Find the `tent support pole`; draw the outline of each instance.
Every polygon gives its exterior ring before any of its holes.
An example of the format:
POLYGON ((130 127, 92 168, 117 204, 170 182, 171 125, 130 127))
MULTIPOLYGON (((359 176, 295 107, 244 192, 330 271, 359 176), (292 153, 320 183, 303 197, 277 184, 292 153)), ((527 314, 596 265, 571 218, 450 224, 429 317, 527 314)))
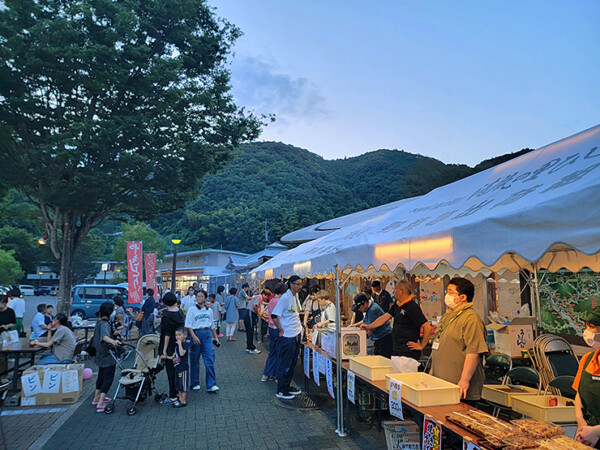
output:
POLYGON ((542 322, 541 319, 541 307, 539 290, 538 273, 538 268, 537 264, 533 264, 533 271, 534 275, 533 279, 534 285, 534 291, 536 306, 536 317, 537 319, 538 333, 541 329, 542 322))
POLYGON ((336 433, 341 437, 345 437, 346 435, 344 428, 343 392, 342 373, 342 359, 341 336, 341 319, 340 296, 340 269, 337 264, 335 267, 335 278, 334 282, 335 288, 336 314, 336 366, 337 386, 336 393, 337 415, 337 426, 336 433))

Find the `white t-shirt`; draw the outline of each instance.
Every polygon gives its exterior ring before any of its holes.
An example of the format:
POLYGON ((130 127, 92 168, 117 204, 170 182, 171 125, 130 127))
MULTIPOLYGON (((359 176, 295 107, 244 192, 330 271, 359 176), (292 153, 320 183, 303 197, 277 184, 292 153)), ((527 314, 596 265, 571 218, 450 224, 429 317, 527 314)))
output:
POLYGON ((24 299, 20 298, 12 298, 8 303, 8 307, 10 307, 15 313, 16 318, 23 318, 25 310, 25 303, 24 299))
POLYGON ((326 307, 322 310, 320 320, 322 321, 326 321, 328 320, 335 323, 336 319, 336 309, 335 305, 331 302, 329 302, 326 307))
POLYGON ((182 308, 186 311, 186 314, 196 303, 196 299, 195 295, 190 296, 186 294, 186 296, 182 298, 181 303, 182 308))
POLYGON ((205 328, 209 328, 213 329, 216 328, 216 324, 213 318, 213 313, 210 307, 205 306, 199 309, 195 306, 190 308, 186 315, 185 323, 185 327, 195 329, 205 328))
POLYGON ((299 317, 299 312, 302 310, 296 297, 292 295, 291 290, 288 289, 280 298, 277 304, 273 310, 272 314, 278 316, 279 320, 284 332, 283 337, 290 338, 296 337, 302 330, 302 326, 299 317))

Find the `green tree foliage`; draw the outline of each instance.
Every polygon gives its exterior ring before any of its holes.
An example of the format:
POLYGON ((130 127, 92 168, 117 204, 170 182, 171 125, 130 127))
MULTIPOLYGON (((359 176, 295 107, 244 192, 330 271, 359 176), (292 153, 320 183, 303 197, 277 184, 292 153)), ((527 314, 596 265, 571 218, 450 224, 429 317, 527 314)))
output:
POLYGON ((18 261, 13 257, 13 251, 8 251, 0 249, 0 282, 4 285, 9 285, 14 284, 23 277, 24 273, 21 268, 18 261))
POLYGON ((240 142, 257 138, 261 125, 260 120, 236 106, 230 93, 229 74, 225 64, 233 42, 240 34, 240 30, 216 16, 203 0, 139 1, 89 0, 4 0, 0 16, 0 164, 3 168, 3 182, 22 191, 41 212, 52 251, 60 266, 59 311, 68 310, 76 251, 92 228, 97 227, 109 214, 126 214, 134 218, 145 219, 180 208, 197 193, 197 179, 206 173, 217 170, 240 142))
POLYGON ((94 276, 99 272, 101 267, 100 263, 106 260, 105 254, 107 242, 103 235, 96 230, 91 230, 79 247, 75 253, 74 264, 73 280, 75 284, 84 283, 93 280, 94 276))
POLYGON ((8 226, 0 228, 0 249, 12 252, 13 257, 19 262, 21 268, 27 273, 35 273, 37 264, 42 260, 42 255, 48 251, 38 244, 39 236, 35 236, 24 229, 8 226))
POLYGON ((163 259, 165 255, 165 239, 160 236, 157 231, 143 223, 139 222, 133 225, 124 223, 121 228, 122 234, 118 239, 112 254, 112 259, 121 264, 121 274, 126 280, 128 275, 127 271, 126 256, 126 242, 142 242, 142 252, 145 253, 153 252, 157 253, 157 259, 163 259))

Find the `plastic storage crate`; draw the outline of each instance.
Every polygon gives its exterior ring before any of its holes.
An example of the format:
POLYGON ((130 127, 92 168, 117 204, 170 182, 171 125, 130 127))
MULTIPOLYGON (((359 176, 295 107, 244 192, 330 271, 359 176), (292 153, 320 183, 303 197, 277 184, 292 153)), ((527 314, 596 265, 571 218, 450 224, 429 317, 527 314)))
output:
POLYGON ((380 356, 362 356, 358 357, 351 357, 349 360, 349 369, 355 373, 360 375, 372 381, 385 380, 385 375, 393 373, 391 359, 380 356))
POLYGON ((525 386, 521 386, 495 385, 484 385, 482 393, 482 398, 491 402, 508 407, 512 407, 512 395, 537 395, 538 391, 539 390, 525 386))
POLYGON ((412 373, 408 373, 386 374, 386 387, 389 391, 391 378, 403 382, 402 391, 402 399, 411 403, 417 406, 434 406, 458 404, 460 400, 459 387, 456 385, 441 379, 422 372, 416 372, 412 373))
POLYGON ((538 396, 524 395, 512 395, 512 409, 517 412, 532 418, 547 422, 575 422, 575 406, 549 406, 549 399, 556 398, 559 405, 566 405, 567 402, 574 403, 573 400, 561 396, 551 395, 542 395, 538 396))

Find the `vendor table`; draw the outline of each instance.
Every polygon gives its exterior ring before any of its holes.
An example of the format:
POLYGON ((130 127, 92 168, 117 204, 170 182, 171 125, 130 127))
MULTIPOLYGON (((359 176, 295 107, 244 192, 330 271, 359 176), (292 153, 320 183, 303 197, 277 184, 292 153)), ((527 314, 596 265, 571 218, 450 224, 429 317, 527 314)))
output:
POLYGON ((36 346, 30 346, 30 338, 20 338, 18 342, 14 342, 5 346, 0 344, 0 354, 13 354, 15 355, 13 371, 13 379, 11 388, 16 391, 18 388, 18 384, 20 361, 20 354, 30 354, 31 356, 30 364, 34 366, 35 354, 42 350, 42 347, 36 346))
MULTIPOLYGON (((475 443, 480 437, 459 426, 447 421, 446 417, 453 412, 465 412, 476 409, 463 403, 451 405, 420 407, 404 400, 402 400, 403 407, 408 415, 419 417, 419 425, 422 429, 423 420, 424 416, 428 416, 437 422, 443 429, 461 439, 469 440, 475 443)), ((355 381, 365 390, 371 393, 378 401, 386 404, 389 396, 385 380, 377 381, 373 381, 355 372, 355 381)), ((335 366, 336 360, 326 352, 309 342, 304 342, 305 352, 307 349, 314 350, 331 360, 335 366)), ((342 370, 348 372, 349 368, 349 361, 342 361, 342 370)), ((349 408, 345 408, 347 412, 349 408)))

